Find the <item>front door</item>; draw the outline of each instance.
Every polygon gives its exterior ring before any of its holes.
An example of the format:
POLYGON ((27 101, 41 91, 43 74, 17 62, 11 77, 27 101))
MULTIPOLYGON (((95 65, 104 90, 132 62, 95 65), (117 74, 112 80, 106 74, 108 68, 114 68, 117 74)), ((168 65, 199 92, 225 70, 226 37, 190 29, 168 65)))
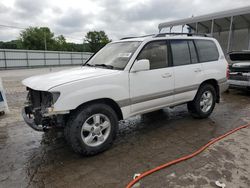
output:
POLYGON ((141 52, 140 52, 136 60, 144 59, 148 59, 150 63, 150 70, 132 73, 129 74, 130 78, 130 88, 131 110, 131 114, 137 114, 152 110, 163 107, 173 102, 174 79, 173 68, 168 66, 168 49, 166 41, 154 41, 145 45, 141 52))

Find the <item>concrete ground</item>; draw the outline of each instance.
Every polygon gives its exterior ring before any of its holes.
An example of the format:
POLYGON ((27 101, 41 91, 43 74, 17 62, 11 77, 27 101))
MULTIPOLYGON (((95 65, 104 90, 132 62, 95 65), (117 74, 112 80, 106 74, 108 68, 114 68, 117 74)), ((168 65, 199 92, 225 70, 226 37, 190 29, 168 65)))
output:
MULTIPOLYGON (((139 173, 169 161, 191 153, 212 139, 232 129, 250 121, 250 94, 234 90, 223 94, 221 103, 217 105, 213 113, 208 119, 198 120, 191 117, 188 113, 185 105, 179 106, 173 109, 167 109, 131 118, 119 124, 120 128, 118 136, 112 148, 101 154, 91 157, 82 157, 74 153, 64 140, 62 133, 51 132, 47 133, 36 132, 27 126, 21 118, 20 111, 26 96, 25 88, 21 84, 22 79, 29 76, 67 68, 63 68, 18 70, 0 71, 0 76, 6 89, 7 97, 10 109, 10 113, 0 117, 0 187, 105 187, 109 188, 124 187, 132 178, 135 173, 139 173)), ((250 127, 239 131, 208 148, 205 152, 189 160, 162 170, 143 179, 140 183, 140 187, 216 187, 215 180, 225 183, 227 187, 250 187, 250 127)))

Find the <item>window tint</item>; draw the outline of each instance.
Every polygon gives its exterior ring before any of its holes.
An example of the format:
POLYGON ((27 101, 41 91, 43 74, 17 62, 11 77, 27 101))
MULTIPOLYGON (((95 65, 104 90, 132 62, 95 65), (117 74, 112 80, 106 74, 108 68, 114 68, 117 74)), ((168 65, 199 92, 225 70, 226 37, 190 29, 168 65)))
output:
POLYGON ((218 50, 214 42, 209 40, 195 40, 195 42, 199 58, 200 62, 205 62, 218 60, 219 56, 218 50))
POLYGON ((193 41, 188 41, 190 53, 191 61, 193 63, 198 63, 198 60, 195 48, 193 41))
POLYGON ((182 40, 172 40, 171 43, 172 55, 173 61, 173 65, 176 66, 185 65, 190 64, 190 56, 188 44, 188 41, 182 40))
POLYGON ((150 69, 156 69, 163 68, 167 67, 167 46, 166 41, 155 41, 157 42, 152 42, 146 45, 140 53, 137 59, 137 60, 144 59, 148 59, 150 62, 150 69))

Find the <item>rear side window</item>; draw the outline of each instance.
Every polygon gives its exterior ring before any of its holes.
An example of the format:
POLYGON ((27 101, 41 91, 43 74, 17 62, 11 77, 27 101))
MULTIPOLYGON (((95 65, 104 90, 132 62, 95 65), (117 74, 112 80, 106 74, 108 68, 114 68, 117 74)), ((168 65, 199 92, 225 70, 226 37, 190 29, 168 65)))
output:
POLYGON ((195 40, 195 43, 197 50, 200 62, 205 62, 214 61, 218 60, 219 56, 219 53, 216 45, 213 41, 207 40, 195 40))
POLYGON ((171 46, 173 62, 173 65, 176 66, 186 65, 191 63, 190 60, 190 55, 189 50, 188 41, 184 40, 171 40, 170 42, 171 46))
POLYGON ((148 59, 150 62, 150 70, 155 69, 163 68, 167 67, 168 63, 167 62, 168 57, 167 54, 167 45, 166 41, 155 41, 147 44, 140 53, 138 57, 137 56, 137 60, 144 59, 148 59))

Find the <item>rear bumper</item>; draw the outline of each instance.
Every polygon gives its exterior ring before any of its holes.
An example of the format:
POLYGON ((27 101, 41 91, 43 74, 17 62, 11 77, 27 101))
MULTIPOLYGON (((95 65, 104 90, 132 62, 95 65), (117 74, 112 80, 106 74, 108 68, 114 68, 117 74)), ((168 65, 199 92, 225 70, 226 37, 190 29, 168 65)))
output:
POLYGON ((28 111, 29 111, 28 107, 24 107, 22 110, 22 116, 27 125, 28 125, 33 129, 37 131, 45 131, 43 126, 41 125, 37 125, 34 120, 33 118, 28 117, 28 113, 29 115, 28 111))

